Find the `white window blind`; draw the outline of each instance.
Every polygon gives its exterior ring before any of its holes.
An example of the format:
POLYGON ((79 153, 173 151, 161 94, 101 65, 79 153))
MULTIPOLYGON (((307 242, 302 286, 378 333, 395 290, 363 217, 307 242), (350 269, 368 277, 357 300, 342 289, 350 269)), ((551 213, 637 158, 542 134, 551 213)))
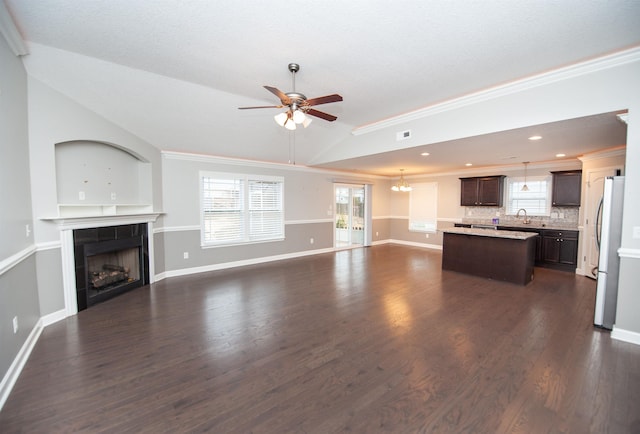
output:
POLYGON ((523 178, 507 178, 506 185, 507 194, 506 215, 515 215, 519 209, 525 209, 528 216, 549 216, 551 205, 551 176, 547 177, 527 177, 526 183, 529 191, 521 191, 525 183, 523 178))
POLYGON ((437 181, 428 183, 411 183, 409 214, 409 230, 421 232, 435 232, 437 227, 437 215, 438 185, 437 181))
POLYGON ((283 178, 233 174, 201 173, 201 200, 202 205, 201 228, 203 245, 220 245, 246 243, 284 238, 283 178))

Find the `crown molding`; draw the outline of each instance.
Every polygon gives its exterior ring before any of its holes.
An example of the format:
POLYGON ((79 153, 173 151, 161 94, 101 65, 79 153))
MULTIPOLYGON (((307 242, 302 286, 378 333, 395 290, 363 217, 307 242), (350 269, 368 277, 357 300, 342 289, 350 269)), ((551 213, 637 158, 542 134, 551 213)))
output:
POLYGON ((6 40, 10 48, 16 56, 23 56, 29 54, 28 49, 17 28, 14 21, 6 7, 4 2, 0 1, 0 31, 6 40))
POLYGON ((623 158, 626 154, 626 145, 625 145, 611 149, 606 149, 601 151, 597 151, 578 157, 579 160, 583 162, 607 158, 623 156, 623 158))
MULTIPOLYGON (((404 178, 414 180, 428 178, 435 178, 447 176, 472 177, 477 176, 485 176, 499 174, 506 174, 510 172, 523 172, 523 167, 522 163, 517 164, 483 167, 445 172, 426 173, 422 174, 405 175, 404 178)), ((566 170, 581 169, 581 163, 575 159, 555 161, 547 161, 528 164, 528 170, 539 169, 566 170)))
POLYGON ((334 175, 338 177, 333 179, 334 182, 354 183, 372 183, 371 179, 387 179, 388 177, 379 175, 358 173, 312 167, 304 165, 291 164, 287 163, 270 162, 218 156, 201 154, 179 152, 173 151, 161 151, 162 158, 170 160, 180 160, 187 161, 240 166, 245 167, 255 167, 295 171, 309 172, 334 175), (367 179, 362 178, 363 174, 367 176, 367 179), (347 178, 353 176, 357 178, 347 178))
POLYGON ((611 68, 635 62, 640 61, 640 46, 606 56, 572 65, 511 82, 507 84, 494 87, 412 111, 353 129, 352 135, 357 136, 369 133, 389 127, 471 105, 545 85, 611 68))

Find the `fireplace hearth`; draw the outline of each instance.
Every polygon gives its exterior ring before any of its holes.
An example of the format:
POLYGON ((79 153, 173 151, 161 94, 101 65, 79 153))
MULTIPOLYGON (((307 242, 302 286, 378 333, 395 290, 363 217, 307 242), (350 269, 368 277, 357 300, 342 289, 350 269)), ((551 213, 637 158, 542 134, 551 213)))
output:
POLYGON ((85 229, 78 229, 73 231, 77 301, 79 311, 128 291, 149 284, 149 271, 147 223, 135 224, 85 229))

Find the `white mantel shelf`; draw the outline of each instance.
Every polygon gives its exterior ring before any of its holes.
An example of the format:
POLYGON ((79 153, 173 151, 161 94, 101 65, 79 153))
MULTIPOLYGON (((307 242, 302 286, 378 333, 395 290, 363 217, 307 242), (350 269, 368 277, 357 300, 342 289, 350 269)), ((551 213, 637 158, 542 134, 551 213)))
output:
POLYGON ((151 222, 155 222, 159 216, 164 213, 159 212, 154 212, 150 213, 138 213, 110 215, 88 215, 64 216, 44 217, 39 220, 55 222, 60 230, 83 229, 87 228, 133 224, 151 222))

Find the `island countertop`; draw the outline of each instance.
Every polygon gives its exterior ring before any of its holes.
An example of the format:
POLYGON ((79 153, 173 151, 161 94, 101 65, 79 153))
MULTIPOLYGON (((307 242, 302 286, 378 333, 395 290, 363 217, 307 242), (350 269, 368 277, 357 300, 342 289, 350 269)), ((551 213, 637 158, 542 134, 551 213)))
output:
POLYGON ((527 232, 515 231, 475 228, 453 227, 454 228, 443 229, 442 232, 445 233, 480 236, 498 238, 505 238, 510 239, 525 240, 532 237, 538 236, 538 234, 534 232, 527 232))

